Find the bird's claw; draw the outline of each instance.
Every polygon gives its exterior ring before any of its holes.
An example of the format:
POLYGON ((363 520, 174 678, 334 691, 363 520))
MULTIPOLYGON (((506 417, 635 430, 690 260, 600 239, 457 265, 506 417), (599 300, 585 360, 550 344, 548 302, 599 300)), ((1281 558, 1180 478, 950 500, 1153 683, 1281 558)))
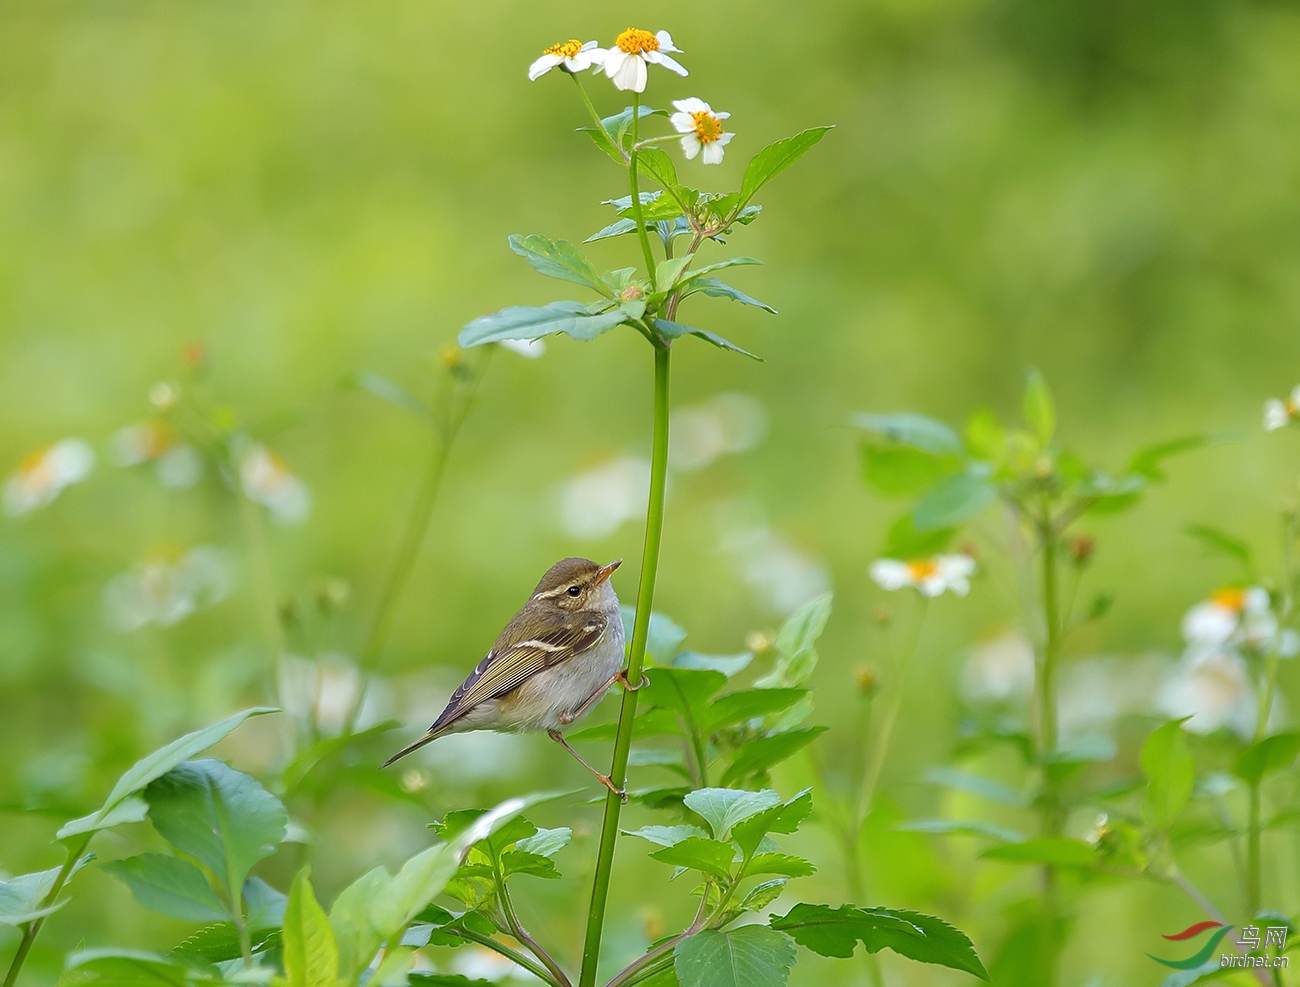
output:
POLYGON ((597 777, 600 782, 612 792, 620 797, 622 803, 627 805, 628 799, 628 794, 625 786, 621 789, 616 787, 613 783, 611 778, 605 775, 598 774, 597 777))
POLYGON ((615 680, 627 691, 632 692, 636 692, 645 687, 649 682, 649 675, 644 669, 640 676, 641 681, 635 686, 631 685, 628 679, 626 670, 621 670, 614 676, 615 680))

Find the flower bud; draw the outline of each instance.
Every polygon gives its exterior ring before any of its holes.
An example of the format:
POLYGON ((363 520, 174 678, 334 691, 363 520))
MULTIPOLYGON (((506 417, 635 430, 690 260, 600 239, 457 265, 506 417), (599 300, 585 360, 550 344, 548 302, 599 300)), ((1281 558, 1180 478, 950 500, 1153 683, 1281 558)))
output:
POLYGON ((635 301, 643 298, 645 294, 644 290, 641 285, 633 283, 623 287, 620 291, 618 297, 621 302, 635 301))
POLYGON ((857 689, 864 698, 870 698, 876 693, 879 687, 879 674, 875 666, 867 663, 859 663, 854 670, 854 678, 857 689))
POLYGON ((878 604, 873 611, 873 619, 878 623, 882 625, 887 625, 892 621, 893 617, 892 609, 888 606, 883 604, 878 604))
POLYGON ((193 370, 200 370, 207 362, 207 353, 205 345, 200 341, 195 340, 188 343, 182 348, 181 357, 185 365, 193 370))
POLYGON ((1089 563, 1095 553, 1096 547, 1095 541, 1091 536, 1081 535, 1072 540, 1069 547, 1070 557, 1076 565, 1082 567, 1089 563))
POLYGON ((746 635, 745 642, 747 649, 756 654, 761 654, 769 650, 773 647, 774 641, 772 635, 766 632, 760 631, 753 631, 746 635))

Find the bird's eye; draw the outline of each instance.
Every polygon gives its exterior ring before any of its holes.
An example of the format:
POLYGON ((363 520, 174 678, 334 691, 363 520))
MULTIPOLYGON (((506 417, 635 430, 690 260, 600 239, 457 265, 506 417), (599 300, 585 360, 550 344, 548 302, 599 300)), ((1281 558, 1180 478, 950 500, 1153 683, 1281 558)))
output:
POLYGON ((579 596, 581 591, 579 585, 572 585, 568 588, 567 592, 569 596, 574 597, 579 596))

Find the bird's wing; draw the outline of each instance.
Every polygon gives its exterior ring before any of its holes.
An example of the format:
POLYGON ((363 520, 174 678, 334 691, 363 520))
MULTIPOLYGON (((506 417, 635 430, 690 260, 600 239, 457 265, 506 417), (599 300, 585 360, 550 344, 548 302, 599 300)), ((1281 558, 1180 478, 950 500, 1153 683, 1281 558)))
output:
POLYGON ((435 733, 481 703, 508 693, 542 670, 552 667, 592 647, 605 632, 608 620, 598 611, 558 612, 521 641, 513 620, 505 629, 492 649, 453 694, 446 708, 429 730, 435 733))

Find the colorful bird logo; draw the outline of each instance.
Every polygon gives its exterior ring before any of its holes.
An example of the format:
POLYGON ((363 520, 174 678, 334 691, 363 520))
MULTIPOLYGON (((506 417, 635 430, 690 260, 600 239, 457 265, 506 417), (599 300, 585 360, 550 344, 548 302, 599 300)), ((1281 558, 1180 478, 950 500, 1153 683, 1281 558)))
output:
POLYGON ((1209 920, 1191 925, 1180 933, 1162 936, 1167 940, 1180 942, 1190 940, 1210 929, 1218 929, 1197 953, 1183 960, 1170 960, 1161 958, 1148 953, 1149 957, 1166 966, 1180 970, 1188 970, 1203 965, 1209 958, 1225 935, 1229 932, 1232 926, 1209 920))

